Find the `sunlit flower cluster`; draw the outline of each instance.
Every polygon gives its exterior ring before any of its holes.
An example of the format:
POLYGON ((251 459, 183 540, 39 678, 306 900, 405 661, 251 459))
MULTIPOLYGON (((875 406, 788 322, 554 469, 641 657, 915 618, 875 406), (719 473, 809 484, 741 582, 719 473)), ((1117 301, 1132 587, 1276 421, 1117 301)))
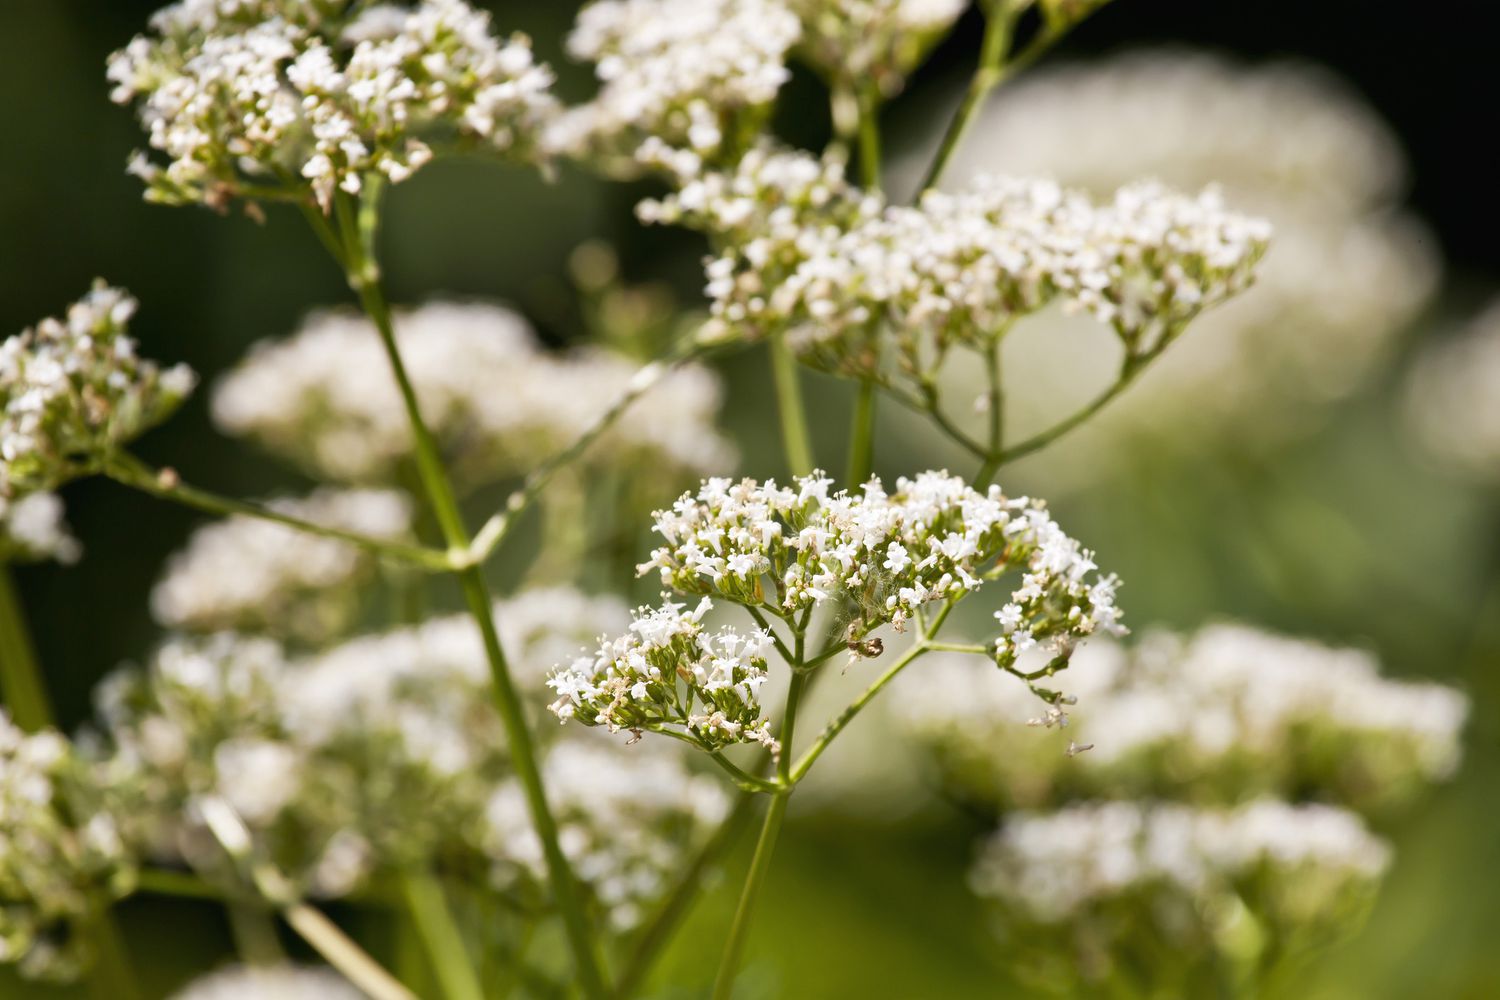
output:
POLYGON ((789 78, 784 56, 799 38, 800 22, 782 0, 598 0, 582 9, 567 45, 571 56, 594 64, 601 88, 594 100, 565 112, 547 133, 553 148, 574 155, 618 156, 628 162, 646 139, 710 160, 737 153, 758 132, 781 85, 789 78))
POLYGON ((1263 939, 1257 947, 1305 949, 1348 934, 1368 906, 1390 858, 1390 848, 1368 830, 1356 814, 1326 805, 1294 805, 1259 799, 1231 809, 1198 809, 1186 805, 1116 802, 1079 805, 1051 814, 1020 813, 1012 816, 983 848, 969 880, 975 892, 994 901, 1009 929, 1018 960, 1031 966, 1032 976, 1051 979, 1049 990, 1066 994, 1083 984, 1106 979, 1136 961, 1153 962, 1164 979, 1176 948, 1181 962, 1223 946, 1224 934, 1237 921, 1253 920, 1263 939))
POLYGON ((1227 211, 1213 190, 1189 198, 1150 182, 1126 186, 1103 205, 1049 182, 984 176, 960 195, 929 191, 915 207, 884 206, 826 178, 827 169, 805 154, 769 153, 744 160, 731 176, 687 179, 683 193, 643 207, 643 218, 703 227, 726 244, 707 267, 714 333, 756 336, 785 331, 805 360, 819 367, 864 376, 880 374, 888 342, 899 355, 899 373, 928 377, 954 342, 982 347, 1058 296, 1113 328, 1130 354, 1142 356, 1174 336, 1199 312, 1247 288, 1270 234, 1266 222, 1227 211))
POLYGON ((336 191, 359 194, 369 173, 402 182, 435 155, 429 141, 445 142, 457 137, 508 154, 527 155, 556 108, 550 70, 534 61, 529 41, 519 34, 503 40, 492 35, 489 15, 460 0, 422 0, 410 6, 289 0, 191 0, 162 9, 151 21, 152 34, 139 36, 109 60, 108 74, 116 103, 136 103, 152 148, 165 156, 165 167, 138 153, 130 168, 147 182, 149 196, 169 203, 199 202, 221 209, 232 198, 308 184, 326 211, 336 191))
MULTIPOLYGON (((1252 67, 1197 52, 1150 51, 1081 66, 1038 71, 997 92, 945 174, 945 186, 958 193, 979 174, 999 171, 1050 176, 1100 196, 1144 176, 1186 189, 1218 184, 1230 202, 1269 218, 1276 228, 1274 245, 1257 272, 1255 287, 1201 320, 1108 415, 1056 453, 1048 469, 1075 480, 1094 478, 1130 454, 1118 446, 1122 433, 1190 440, 1226 434, 1253 441, 1282 439, 1327 403, 1354 391, 1388 355, 1395 338, 1419 314, 1436 286, 1439 262, 1426 229, 1399 208, 1406 169, 1396 137, 1354 91, 1316 68, 1280 64, 1252 67)), ((1007 370, 1018 374, 1010 400, 1018 422, 1053 419, 1114 374, 1115 359, 1088 327, 1055 316, 1007 346, 1007 370)), ((955 366, 946 385, 977 394, 980 382, 955 366)), ((912 158, 913 175, 925 160, 912 158)))
MULTIPOLYGON (((620 356, 596 350, 559 354, 545 352, 522 317, 499 306, 435 302, 396 317, 397 340, 424 414, 462 482, 471 486, 525 472, 575 440, 642 372, 620 356)), ((411 430, 378 336, 368 320, 340 312, 315 313, 291 338, 263 343, 215 389, 213 405, 214 420, 228 433, 249 437, 318 476, 341 481, 392 483, 412 453, 411 430)), ((660 381, 628 410, 587 460, 703 474, 733 462, 733 448, 713 427, 723 394, 718 377, 705 367, 690 364, 666 373, 648 371, 660 381)))
POLYGON ((195 377, 184 365, 163 370, 136 355, 136 342, 127 335, 127 325, 138 303, 125 292, 99 282, 60 319, 50 318, 0 343, 0 494, 12 498, 34 491, 50 489, 76 476, 93 472, 121 446, 167 417, 193 388, 195 377))
MULTIPOLYGON (((173 555, 150 597, 153 614, 163 626, 194 631, 237 630, 271 633, 313 643, 344 632, 360 608, 356 588, 374 569, 375 557, 349 543, 253 517, 241 516, 210 523, 196 530, 184 549, 173 555)), ((322 489, 303 499, 275 499, 266 506, 277 513, 378 539, 403 540, 411 533, 411 504, 404 494, 393 491, 322 489)))
POLYGON ((1428 783, 1447 777, 1458 765, 1469 699, 1457 691, 1439 684, 1403 682, 1381 678, 1375 658, 1361 650, 1333 648, 1236 625, 1214 625, 1186 638, 1166 632, 1149 633, 1134 649, 1103 641, 1085 646, 1057 687, 1077 702, 1067 736, 1092 744, 1088 753, 1065 759, 1056 742, 1023 725, 1037 714, 1034 701, 977 657, 941 656, 923 667, 923 684, 907 683, 896 710, 906 730, 936 753, 948 780, 969 795, 997 804, 1042 805, 1070 795, 1187 795, 1199 800, 1232 801, 1253 794, 1317 794, 1368 812, 1406 801, 1428 783))
POLYGON ((826 76, 850 87, 873 86, 882 97, 892 96, 901 90, 907 74, 922 60, 930 46, 936 42, 968 5, 968 0, 791 0, 791 5, 803 22, 803 35, 800 51, 805 59, 826 76))
POLYGON ((36 492, 12 500, 0 494, 0 563, 54 560, 64 563, 75 562, 81 552, 81 546, 69 530, 65 520, 62 500, 54 493, 36 492))
POLYGON ((1500 481, 1500 304, 1492 305, 1455 338, 1436 342, 1422 354, 1407 381, 1406 410, 1410 425, 1425 448, 1451 466, 1484 481, 1500 481))
POLYGON ((861 493, 830 492, 833 482, 817 473, 781 488, 772 481, 713 479, 655 516, 655 528, 665 541, 641 571, 659 570, 663 584, 684 593, 719 596, 784 617, 828 601, 843 602, 853 617, 847 638, 856 639, 887 623, 900 627, 927 602, 956 600, 1009 571, 1021 571, 1021 582, 996 618, 1002 623, 994 654, 1003 665, 1036 644, 1061 655, 1079 638, 1116 627, 1115 577, 1098 577, 1091 554, 1061 531, 1041 503, 1027 498, 1007 498, 996 486, 981 494, 947 473, 929 472, 897 481, 895 493, 887 494, 877 479, 865 484, 861 493))
POLYGON ((755 742, 775 750, 778 746, 762 711, 758 691, 767 679, 767 658, 773 641, 765 630, 706 629, 701 621, 713 604, 705 597, 693 610, 667 600, 660 608, 640 608, 626 633, 601 640, 596 653, 578 657, 553 672, 547 683, 559 695, 550 707, 563 723, 573 719, 587 726, 605 726, 610 732, 660 730, 681 733, 710 751, 741 742, 755 742))
MULTIPOLYGON (((705 775, 694 775, 685 768, 680 753, 654 744, 625 748, 585 738, 561 742, 550 750, 542 769, 561 830, 560 840, 574 869, 616 930, 628 930, 641 922, 646 904, 664 894, 674 873, 680 871, 682 846, 701 841, 727 814, 730 797, 721 780, 705 775)), ((523 789, 515 782, 500 787, 487 805, 484 839, 488 855, 497 859, 495 877, 503 884, 522 872, 537 884, 544 884, 546 873, 543 852, 527 813, 523 789)))
POLYGON ((332 969, 286 965, 268 966, 250 966, 236 965, 224 968, 194 980, 172 996, 171 1000, 321 1000, 359 1000, 364 995, 332 969))
POLYGON ((16 963, 21 973, 30 978, 71 979, 87 964, 89 937, 85 929, 100 909, 126 893, 133 886, 134 868, 127 854, 115 816, 105 801, 100 779, 59 733, 49 730, 33 734, 24 733, 0 709, 0 964, 16 963))

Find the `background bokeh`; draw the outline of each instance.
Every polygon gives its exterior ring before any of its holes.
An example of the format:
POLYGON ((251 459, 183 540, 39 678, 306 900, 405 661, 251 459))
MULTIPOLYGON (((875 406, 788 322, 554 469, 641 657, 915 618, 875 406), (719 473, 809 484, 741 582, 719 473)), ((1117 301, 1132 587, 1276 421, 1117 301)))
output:
MULTIPOLYGON (((1500 908, 1500 728, 1500 586, 1500 497, 1428 465, 1402 432, 1396 395, 1402 358, 1473 313, 1500 282, 1500 194, 1482 112, 1498 91, 1486 68, 1500 12, 1479 2, 1448 4, 1425 16, 1405 5, 1274 0, 1253 4, 1118 0, 1067 39, 1058 60, 1165 42, 1192 44, 1255 59, 1291 55, 1324 63, 1348 78, 1403 138, 1412 167, 1411 205, 1430 223, 1448 267, 1438 305, 1406 335, 1390 372, 1271 455, 1195 454, 1191 465, 1164 458, 1103 489, 1074 491, 1058 504, 1058 518, 1127 581, 1122 600, 1131 621, 1191 627, 1222 616, 1377 650, 1392 675, 1440 678, 1462 686, 1476 699, 1464 770, 1394 831, 1398 861, 1368 928, 1297 983, 1297 994, 1336 997, 1500 996, 1500 953, 1491 945, 1500 908)), ((345 301, 341 279, 303 227, 274 210, 268 224, 146 205, 122 165, 140 138, 130 115, 108 103, 102 60, 144 24, 156 0, 0 0, 0 331, 11 334, 75 298, 96 274, 129 288, 144 304, 133 328, 151 357, 188 363, 212 381, 256 339, 288 332, 309 308, 345 301)), ((766 996, 1010 996, 977 906, 962 884, 976 829, 955 812, 849 825, 823 813, 798 817, 783 840, 752 948, 751 976, 766 996)), ((441 292, 509 300, 558 343, 580 334, 565 262, 580 241, 600 236, 618 247, 627 278, 671 281, 692 302, 702 247, 690 233, 638 227, 630 208, 646 188, 603 183, 569 171, 549 185, 525 170, 461 163, 435 166, 393 193, 386 248, 393 298, 412 302, 441 292)), ((155 641, 146 598, 161 561, 194 523, 193 516, 97 480, 65 490, 69 518, 87 551, 79 566, 22 568, 17 575, 59 713, 69 725, 85 718, 93 681, 155 641)), ((214 434, 201 397, 142 444, 141 452, 225 493, 256 495, 295 485, 283 468, 214 434)), ((189 953, 228 948, 215 909, 143 900, 127 903, 126 927, 149 983, 170 986, 189 953)), ((891 150, 945 109, 972 64, 980 23, 971 11, 885 119, 891 150)), ((782 474, 761 355, 747 352, 724 363, 731 390, 726 421, 741 447, 746 473, 782 474)), ((559 52, 575 5, 532 0, 491 5, 502 23, 531 31, 541 55, 563 71, 563 92, 583 93, 587 76, 559 52)), ((710 896, 667 963, 665 980, 696 983, 726 924, 733 891, 722 884, 710 896)), ((827 111, 816 83, 798 77, 783 97, 777 131, 815 147, 827 136, 827 111)), ((842 452, 846 387, 817 377, 810 400, 827 461, 842 452)), ((931 463, 923 436, 894 432, 883 437, 876 469, 892 476, 931 463)), ((31 995, 0 975, 0 996, 31 995)), ((1047 482, 1034 475, 1023 488, 1046 493, 1047 482)))

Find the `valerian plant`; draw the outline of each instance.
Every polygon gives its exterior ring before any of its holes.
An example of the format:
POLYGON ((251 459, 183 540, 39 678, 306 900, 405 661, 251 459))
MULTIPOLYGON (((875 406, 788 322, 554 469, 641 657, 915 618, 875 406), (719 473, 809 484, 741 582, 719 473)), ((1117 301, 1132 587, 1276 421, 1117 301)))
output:
MULTIPOLYGON (((41 675, 2 576, 0 670, 11 718, 0 723, 0 958, 41 976, 90 972, 122 997, 134 993, 108 905, 133 890, 222 899, 245 962, 182 995, 334 995, 325 973, 286 966, 277 917, 362 993, 385 1000, 425 993, 463 1000, 520 991, 635 996, 718 856, 769 799, 713 990, 728 998, 791 795, 827 750, 882 689, 928 654, 965 655, 1039 699, 1044 722, 1064 723, 1073 697, 1053 683, 1086 639, 1122 631, 1116 579, 1032 497, 1008 495, 992 480, 1005 462, 1040 449, 1102 410, 1210 309, 1248 288, 1271 235, 1266 222, 1234 211, 1215 190, 1182 193, 1142 180, 1101 198, 1041 178, 987 177, 953 192, 936 187, 988 92, 1041 57, 1104 0, 985 0, 980 63, 914 198, 900 203, 882 191, 880 112, 967 6, 950 0, 598 0, 583 7, 565 48, 595 69, 597 95, 568 107, 530 44, 463 0, 185 0, 165 8, 108 62, 113 99, 137 114, 148 147, 128 161, 152 202, 243 212, 269 225, 300 216, 346 278, 361 312, 318 311, 291 337, 261 345, 214 389, 214 420, 325 484, 308 496, 253 502, 216 496, 129 451, 195 387, 192 373, 142 360, 126 330, 135 301, 107 285, 0 347, 0 559, 76 557, 54 489, 93 474, 218 517, 170 561, 151 603, 170 638, 101 686, 96 730, 72 745, 54 732, 41 675), (397 311, 386 298, 379 252, 385 193, 432 161, 460 154, 650 178, 667 190, 637 207, 641 220, 704 233, 707 316, 645 366, 620 347, 646 339, 626 310, 598 310, 599 344, 570 354, 546 350, 520 316, 499 306, 435 302, 397 311), (1010 330, 1054 303, 1100 321, 1119 340, 1120 371, 1088 405, 1021 441, 1006 437, 1003 350, 1010 330), (726 477, 735 451, 714 427, 722 391, 704 355, 765 348, 790 480, 726 477), (595 521, 614 533, 648 511, 659 544, 639 570, 665 589, 660 604, 636 609, 576 589, 595 521), (883 395, 914 409, 959 445, 976 468, 874 477, 875 411, 883 395), (854 382, 855 408, 841 482, 817 470, 801 399, 799 364, 854 382), (835 139, 821 154, 790 148, 768 133, 778 94, 799 59, 826 82, 835 139), (423 960, 388 970, 321 911, 328 899, 398 910, 423 960), (496 601, 484 569, 534 505, 549 516, 533 585, 496 601), (811 740, 799 726, 809 689, 836 664, 857 672, 873 660, 885 669, 811 740), (986 433, 973 437, 951 418, 940 371, 966 353, 986 372, 986 433), (959 603, 983 604, 996 624, 979 642, 956 642, 942 630, 959 603), (499 484, 511 493, 475 531, 461 502, 499 484), (466 613, 428 614, 432 578, 452 577, 466 613), (566 956, 528 953, 539 925, 561 922, 566 956), (362 632, 380 606, 397 609, 383 628, 362 632)), ((1021 835, 999 840, 975 878, 986 893, 1026 859, 1021 835)), ((1254 837, 1216 868, 1237 876, 1267 849, 1254 837)), ((1349 863, 1360 875, 1384 866, 1378 843, 1349 863)), ((1215 815, 1189 819, 1195 831, 1244 821, 1215 815)), ((1141 828, 1189 820, 1135 811, 1141 828)))

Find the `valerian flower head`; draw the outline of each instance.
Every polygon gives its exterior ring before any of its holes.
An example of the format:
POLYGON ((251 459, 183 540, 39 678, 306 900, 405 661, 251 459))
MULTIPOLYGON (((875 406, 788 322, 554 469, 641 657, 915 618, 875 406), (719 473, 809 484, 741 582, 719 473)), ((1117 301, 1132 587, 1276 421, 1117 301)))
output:
POLYGON ((705 597, 691 612, 682 604, 666 601, 659 609, 641 608, 627 631, 615 639, 602 639, 595 654, 581 656, 554 671, 547 683, 559 696, 550 707, 563 723, 573 719, 587 726, 605 726, 610 732, 660 730, 682 733, 709 751, 747 741, 778 749, 759 701, 759 690, 768 677, 767 660, 773 641, 764 630, 707 629, 701 622, 713 603, 705 597))
POLYGON ((782 0, 599 0, 583 8, 567 44, 572 57, 594 63, 601 87, 595 99, 561 115, 546 136, 550 147, 573 156, 596 156, 605 167, 629 166, 648 138, 684 154, 691 160, 727 161, 740 154, 762 127, 780 87, 789 77, 784 55, 797 41, 802 26, 782 0))
MULTIPOLYGON (((173 555, 150 597, 155 619, 168 627, 193 631, 233 630, 265 633, 317 643, 341 633, 351 624, 360 607, 358 588, 375 571, 375 557, 345 541, 311 535, 294 528, 241 515, 198 528, 184 549, 173 555)), ((303 499, 275 499, 266 506, 279 513, 378 539, 405 540, 411 531, 411 504, 403 493, 380 490, 339 490, 326 487, 303 499)))
POLYGON ((1264 931, 1308 949, 1350 933, 1367 910, 1390 859, 1390 847, 1370 832, 1356 814, 1321 804, 1295 805, 1264 798, 1230 809, 1199 809, 1179 804, 1123 801, 1081 804, 1052 813, 1017 813, 983 848, 969 879, 974 892, 994 902, 1000 927, 1031 975, 1052 976, 1050 990, 1074 994, 1115 975, 1116 966, 1160 959, 1168 950, 1180 950, 1188 963, 1221 945, 1220 922, 1230 913, 1247 908, 1264 931))
MULTIPOLYGON (((465 487, 525 473, 576 439, 637 379, 661 374, 603 350, 546 353, 524 318, 501 306, 434 302, 395 317, 397 341, 426 419, 465 487)), ((214 390, 213 416, 223 431, 251 438, 320 478, 367 483, 393 483, 412 453, 411 429, 376 332, 367 319, 342 312, 315 313, 288 339, 263 343, 214 390)), ((626 469, 674 470, 701 475, 733 463, 733 447, 712 427, 723 397, 718 376, 702 365, 686 365, 668 373, 611 428, 584 462, 626 469)))
POLYGON ((116 817, 97 773, 63 736, 51 730, 25 734, 0 709, 0 963, 16 965, 25 977, 60 980, 74 979, 89 963, 87 926, 101 903, 123 896, 133 887, 135 865, 122 839, 116 817))
POLYGON ((1079 637, 1116 627, 1115 577, 1097 577, 1092 556, 1061 531, 1039 501, 1007 497, 994 485, 983 494, 941 471, 899 479, 891 495, 873 478, 859 493, 831 492, 832 481, 817 473, 781 488, 772 481, 713 479, 655 516, 655 530, 666 540, 640 571, 659 570, 663 584, 685 594, 718 596, 781 616, 799 613, 825 602, 839 602, 851 618, 848 639, 859 639, 887 623, 899 627, 928 602, 956 600, 1009 571, 1020 571, 1022 581, 998 616, 1002 624, 994 655, 1003 664, 1036 643, 1063 655, 1079 637))
POLYGON ((224 968, 193 980, 172 996, 171 1000, 312 1000, 360 1000, 364 995, 333 969, 287 965, 236 965, 224 968))
POLYGON ((922 380, 939 368, 952 344, 984 348, 1016 323, 1058 297, 1113 329, 1131 356, 1147 356, 1173 338, 1199 313, 1247 288, 1270 235, 1267 223, 1228 211, 1214 190, 1188 197, 1151 183, 1126 186, 1103 204, 1047 181, 985 176, 961 194, 927 192, 916 207, 887 206, 828 176, 808 154, 764 152, 719 175, 679 172, 680 193, 642 207, 643 219, 704 228, 721 250, 707 265, 712 335, 752 337, 786 333, 803 360, 819 368, 864 377, 879 377, 886 369, 922 380))
POLYGON ((1381 812, 1412 799, 1426 785, 1449 776, 1459 763, 1468 698, 1447 686, 1382 679, 1375 658, 1361 650, 1333 648, 1236 625, 1209 626, 1188 637, 1154 631, 1130 649, 1106 641, 1085 646, 1057 687, 1076 701, 1068 734, 1094 744, 1088 754, 1066 761, 1058 742, 1023 727, 1036 713, 1033 699, 976 657, 942 656, 924 667, 922 684, 906 683, 897 705, 898 718, 909 733, 936 756, 946 781, 967 797, 997 805, 1042 806, 1076 795, 1189 795, 1198 801, 1234 801, 1251 795, 1316 795, 1364 812, 1381 812))
POLYGON ((434 146, 460 141, 514 156, 533 156, 537 134, 555 112, 551 70, 535 62, 528 39, 521 35, 499 40, 491 32, 489 15, 460 0, 422 0, 409 6, 292 0, 192 0, 166 7, 151 20, 151 33, 139 36, 109 59, 108 74, 116 103, 135 103, 152 148, 165 156, 166 166, 138 153, 129 168, 148 183, 148 197, 171 204, 198 203, 221 209, 232 199, 270 191, 283 195, 305 183, 326 211, 336 191, 359 194, 369 173, 402 182, 434 156, 434 146))
POLYGON ((1444 463, 1485 483, 1500 481, 1500 384, 1500 301, 1490 306, 1455 337, 1432 343, 1419 357, 1408 378, 1405 397, 1407 422, 1423 446, 1444 463))
POLYGON ((62 500, 54 493, 37 492, 12 500, 0 494, 0 564, 52 560, 67 564, 76 561, 81 552, 81 545, 71 534, 65 521, 62 500))
MULTIPOLYGON (((613 928, 621 932, 635 927, 646 914, 646 905, 663 895, 682 866, 682 857, 709 836, 729 810, 729 794, 720 780, 691 772, 676 747, 623 746, 587 737, 576 737, 551 747, 543 764, 543 775, 560 829, 559 839, 575 873, 613 928)), ((522 877, 538 889, 546 884, 545 856, 530 819, 522 787, 512 780, 497 790, 487 805, 483 842, 494 866, 493 878, 500 886, 511 886, 522 877)))
POLYGON ((138 304, 123 291, 99 282, 60 319, 50 318, 0 343, 0 495, 13 498, 35 491, 50 490, 78 476, 95 472, 117 449, 170 415, 195 385, 195 375, 184 365, 162 370, 155 363, 138 358, 136 342, 127 335, 127 325, 138 304))
POLYGON ((967 0, 791 0, 791 5, 803 22, 803 37, 799 49, 803 57, 825 76, 851 88, 872 87, 883 97, 892 97, 902 89, 905 79, 969 4, 967 0))

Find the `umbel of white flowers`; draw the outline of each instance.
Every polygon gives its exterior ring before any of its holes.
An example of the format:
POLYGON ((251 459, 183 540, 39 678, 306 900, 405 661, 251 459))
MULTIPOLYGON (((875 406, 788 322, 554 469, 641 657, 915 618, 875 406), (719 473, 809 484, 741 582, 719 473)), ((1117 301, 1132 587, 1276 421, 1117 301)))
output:
POLYGON ((555 112, 551 70, 534 62, 529 40, 519 34, 502 41, 490 33, 489 15, 460 0, 422 0, 414 5, 305 2, 301 0, 186 0, 160 10, 151 20, 152 33, 138 37, 110 59, 108 70, 116 103, 135 103, 152 148, 164 156, 166 166, 138 153, 130 169, 147 182, 150 198, 172 204, 199 203, 222 209, 235 197, 281 196, 306 183, 327 211, 336 191, 360 194, 364 174, 374 172, 395 183, 406 179, 434 156, 432 144, 462 143, 514 156, 532 156, 538 131, 555 112))
POLYGON ((121 289, 109 287, 101 280, 60 319, 49 318, 0 344, 0 497, 15 499, 32 492, 50 490, 74 478, 95 472, 121 446, 170 415, 195 385, 196 377, 183 364, 164 370, 137 355, 136 343, 126 331, 138 303, 121 289))
POLYGON ((732 170, 716 172, 657 148, 677 177, 680 191, 639 207, 642 220, 680 224, 706 231, 720 251, 707 265, 712 316, 709 333, 731 338, 785 333, 804 361, 827 370, 867 378, 891 374, 929 378, 955 344, 983 349, 1019 320, 1059 298, 1114 329, 1130 359, 1148 360, 1202 311, 1247 288, 1271 233, 1267 222, 1228 211, 1214 190, 1186 197, 1151 182, 1126 186, 1104 205, 1047 181, 985 176, 961 194, 928 191, 915 207, 890 205, 848 183, 837 161, 818 161, 807 154, 763 146, 747 154, 732 170))
POLYGON ((71 534, 65 521, 62 501, 56 494, 38 491, 13 500, 0 494, 0 565, 12 562, 26 562, 53 559, 63 563, 75 562, 81 552, 81 546, 71 534))
POLYGON ((830 493, 831 480, 817 473, 780 488, 772 481, 713 479, 655 516, 655 529, 667 541, 640 570, 657 570, 665 587, 702 598, 695 611, 673 602, 639 611, 629 632, 555 672, 549 683, 560 696, 551 708, 560 717, 619 730, 672 728, 711 750, 746 740, 776 746, 757 696, 773 641, 768 631, 706 630, 700 621, 715 597, 788 621, 826 603, 849 615, 846 639, 854 643, 885 624, 903 629, 908 619, 930 602, 955 602, 1010 571, 1021 579, 995 617, 1001 630, 990 646, 995 664, 1007 668, 1025 650, 1041 647, 1061 667, 1078 641, 1098 631, 1117 631, 1116 577, 1098 575, 1091 554, 1062 532, 1038 501, 1007 497, 995 486, 982 494, 946 473, 930 472, 899 481, 889 495, 874 478, 858 493, 830 493))
MULTIPOLYGON (((523 317, 497 304, 435 302, 395 314, 396 338, 424 416, 463 485, 470 487, 525 473, 579 437, 642 371, 626 358, 604 350, 548 353, 523 317)), ((314 312, 291 337, 258 343, 243 362, 214 388, 212 404, 215 421, 225 432, 250 439, 323 479, 362 483, 392 484, 412 452, 411 430, 378 337, 370 321, 346 312, 314 312)), ((620 466, 635 463, 705 475, 732 465, 734 448, 713 426, 724 393, 718 376, 704 365, 688 364, 672 369, 610 429, 592 455, 620 466)))
POLYGON ((1154 629, 1132 648, 1105 640, 1087 645, 1057 687, 1086 707, 1075 712, 1071 732, 1094 745, 1087 754, 1064 761, 1050 741, 1029 737, 1021 724, 1036 714, 1033 704, 978 658, 940 653, 923 668, 924 683, 904 683, 896 717, 911 738, 934 754, 948 783, 968 798, 1000 807, 1039 807, 1077 796, 1165 796, 1187 793, 1197 801, 1231 802, 1250 795, 1314 793, 1366 812, 1383 812, 1457 769, 1469 701, 1461 692, 1442 685, 1383 679, 1376 658, 1363 650, 1335 648, 1238 625, 1218 624, 1186 636, 1154 629))

